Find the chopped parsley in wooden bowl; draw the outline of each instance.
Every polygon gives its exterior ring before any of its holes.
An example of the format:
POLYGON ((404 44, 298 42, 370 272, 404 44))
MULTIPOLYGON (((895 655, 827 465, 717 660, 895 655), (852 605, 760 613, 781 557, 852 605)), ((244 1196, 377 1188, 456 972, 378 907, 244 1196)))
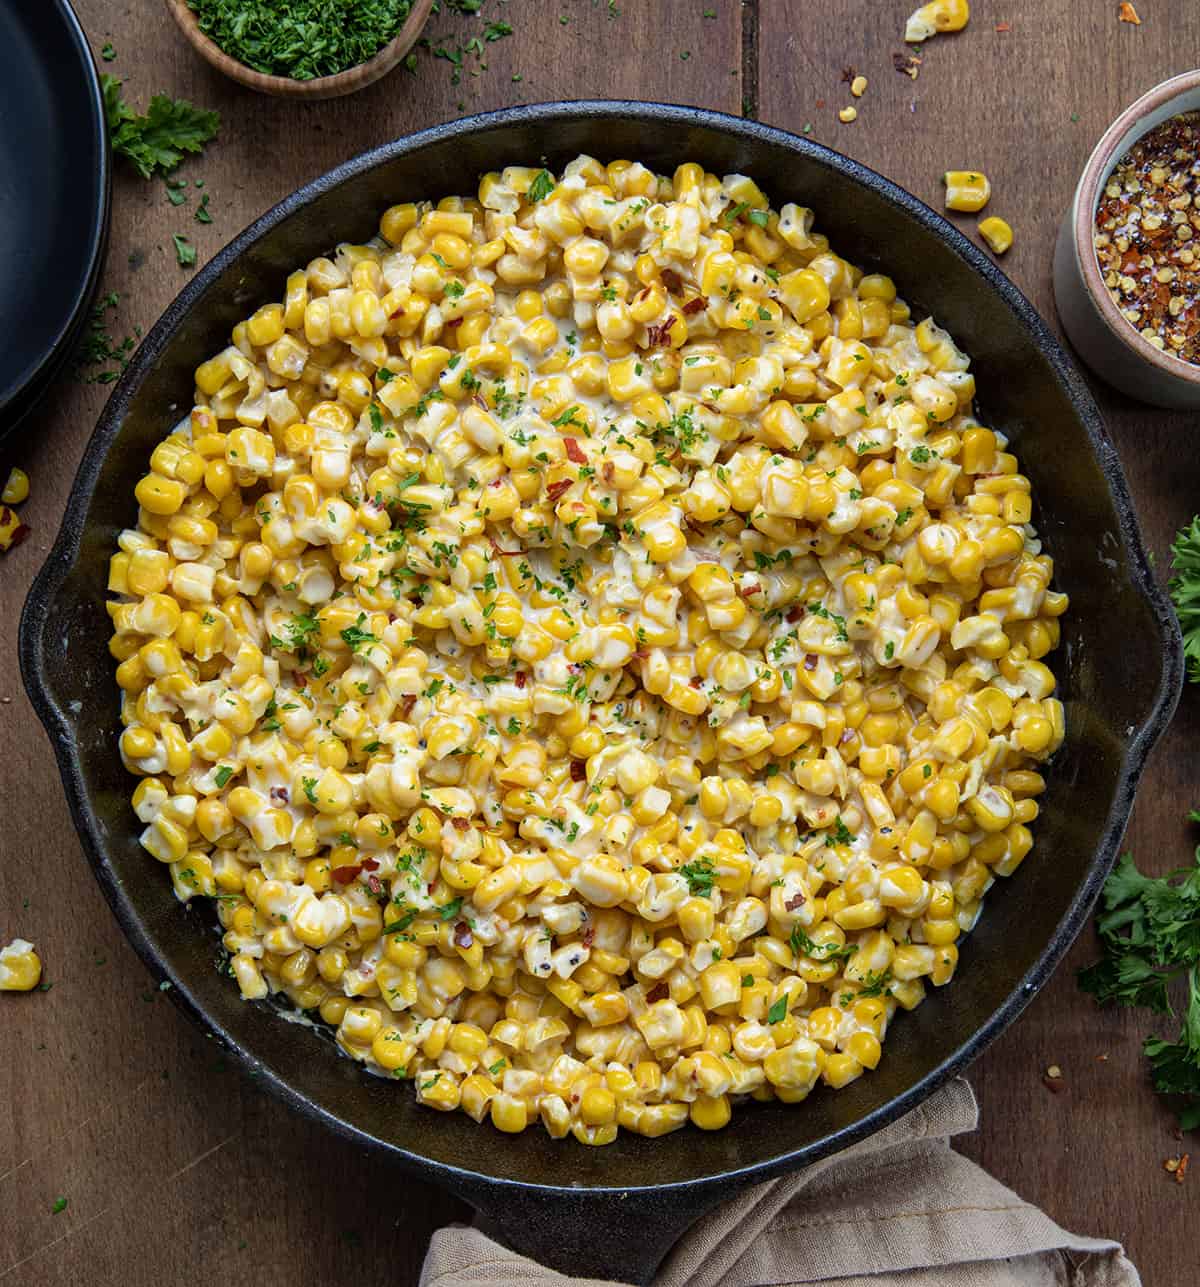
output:
POLYGON ((252 89, 278 96, 327 98, 345 95, 374 82, 394 68, 413 46, 431 11, 433 0, 287 0, 283 5, 264 0, 166 0, 169 9, 192 46, 214 67, 252 89))

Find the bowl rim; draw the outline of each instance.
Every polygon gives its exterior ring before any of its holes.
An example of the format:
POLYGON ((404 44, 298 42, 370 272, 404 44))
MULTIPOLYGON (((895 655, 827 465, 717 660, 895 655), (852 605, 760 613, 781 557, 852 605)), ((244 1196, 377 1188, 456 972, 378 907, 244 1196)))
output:
POLYGON ((42 648, 52 603, 78 559, 88 510, 107 454, 119 434, 131 401, 193 306, 217 279, 265 234, 328 191, 393 159, 463 134, 532 121, 541 127, 593 117, 664 121, 679 128, 681 156, 686 149, 686 128, 699 126, 802 155, 872 190, 935 234, 984 279, 1031 334, 1080 419, 1111 493, 1131 586, 1147 604, 1161 637, 1162 669, 1158 687, 1142 721, 1131 727, 1120 764, 1112 803, 1090 866, 1049 940, 1010 994, 963 1045, 894 1098, 815 1141, 721 1171, 653 1185, 581 1184, 570 1193, 620 1201, 637 1196, 695 1204, 723 1199, 750 1183, 768 1179, 848 1147, 908 1113, 956 1075, 1013 1022, 1049 978, 1085 924, 1119 846, 1144 761, 1173 713, 1182 687, 1183 655, 1179 626, 1150 566, 1119 460, 1085 381, 1045 322, 998 266, 938 213, 888 179, 832 149, 775 127, 708 109, 638 100, 574 100, 524 105, 442 123, 359 154, 299 188, 246 227, 185 285, 141 344, 109 398, 79 466, 59 534, 26 599, 19 632, 19 655, 24 685, 52 743, 72 817, 99 883, 125 934, 155 979, 169 985, 170 998, 283 1102, 357 1146, 379 1150, 399 1164, 473 1200, 523 1194, 542 1201, 564 1193, 553 1185, 508 1177, 437 1159, 362 1129, 306 1095, 246 1051, 163 960, 104 854, 105 845, 80 774, 73 723, 56 701, 42 672, 42 648))
POLYGON ((344 96, 371 85, 389 73, 416 42, 429 19, 434 0, 413 0, 408 15, 395 36, 367 60, 330 75, 304 80, 259 72, 231 55, 200 29, 197 16, 185 0, 166 0, 167 7, 189 44, 214 68, 236 82, 255 91, 279 97, 320 99, 344 96))
POLYGON ((53 0, 52 8, 56 10, 83 69, 89 108, 88 119, 84 124, 95 145, 97 157, 97 186, 95 203, 87 210, 86 259, 84 269, 75 284, 75 303, 64 316, 45 352, 15 377, 11 384, 0 388, 0 442, 6 439, 42 398, 55 375, 70 358, 82 332, 102 274, 109 235, 112 157, 99 70, 82 26, 69 0, 53 0))
POLYGON ((1093 242, 1094 217, 1098 206, 1101 186, 1122 156, 1153 127, 1136 128, 1152 113, 1186 92, 1200 90, 1200 68, 1167 78, 1136 99, 1115 118, 1101 137, 1086 162, 1077 185, 1072 216, 1072 233, 1084 287, 1095 308, 1111 333, 1139 360, 1152 366, 1162 375, 1190 386, 1200 387, 1200 364, 1188 362, 1150 343, 1121 313, 1104 284, 1093 242), (1131 130, 1138 130, 1133 138, 1127 140, 1131 130))

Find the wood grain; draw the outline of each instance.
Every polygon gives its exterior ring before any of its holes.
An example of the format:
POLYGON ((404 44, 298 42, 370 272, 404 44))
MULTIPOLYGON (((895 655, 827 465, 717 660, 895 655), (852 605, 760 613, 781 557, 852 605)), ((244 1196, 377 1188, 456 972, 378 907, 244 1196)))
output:
MULTIPOLYGON (((111 40, 127 96, 140 106, 161 90, 222 111, 221 139, 179 174, 204 181, 214 223, 195 223, 196 189, 176 208, 161 185, 118 174, 106 287, 122 295, 110 327, 120 335, 151 324, 189 276, 176 263, 170 234, 185 233, 205 260, 274 201, 339 161, 382 140, 468 112, 541 99, 634 96, 749 111, 850 153, 936 204, 941 170, 957 165, 985 168, 995 188, 991 211, 1008 217, 1018 238, 1003 267, 1053 323, 1048 267, 1056 223, 1091 144, 1124 103, 1200 54, 1200 10, 1166 0, 1138 0, 1141 28, 1118 25, 1113 4, 976 2, 967 32, 929 44, 916 83, 891 68, 908 5, 900 0, 623 0, 556 0, 486 1, 481 19, 435 14, 425 34, 451 54, 490 20, 510 20, 516 34, 464 59, 458 85, 450 62, 422 52, 416 77, 400 69, 354 97, 315 104, 267 100, 225 80, 193 54, 161 7, 136 0, 78 0, 94 49, 111 40), (839 125, 835 111, 850 100, 841 72, 851 64, 871 79, 854 125, 839 125)), ((233 1071, 148 983, 91 879, 70 824, 48 746, 23 695, 15 662, 19 606, 58 526, 70 480, 103 400, 103 388, 67 381, 0 457, 31 472, 30 541, 0 562, 0 813, 0 939, 20 932, 40 946, 50 991, 0 998, 0 1287, 155 1287, 192 1281, 208 1267, 229 1281, 353 1281, 415 1283, 430 1230, 467 1212, 437 1191, 406 1184, 376 1162, 297 1119, 233 1071)), ((1093 951, 1087 934, 1051 984, 972 1072, 984 1123, 963 1149, 1071 1229, 1123 1238, 1150 1287, 1194 1282, 1195 1185, 1175 1186, 1160 1165, 1177 1148, 1172 1121, 1146 1086, 1140 1048, 1144 1020, 1100 1012, 1075 989, 1073 972, 1093 951), (1048 1093, 1040 1074, 1052 1062, 1064 1068, 1064 1092, 1048 1093)), ((1148 411, 1097 388, 1161 569, 1175 528, 1200 506, 1200 466, 1184 416, 1148 411)), ((1165 869, 1181 861, 1190 842, 1181 819, 1200 776, 1200 700, 1189 691, 1171 732, 1154 757, 1128 834, 1140 857, 1165 869)))

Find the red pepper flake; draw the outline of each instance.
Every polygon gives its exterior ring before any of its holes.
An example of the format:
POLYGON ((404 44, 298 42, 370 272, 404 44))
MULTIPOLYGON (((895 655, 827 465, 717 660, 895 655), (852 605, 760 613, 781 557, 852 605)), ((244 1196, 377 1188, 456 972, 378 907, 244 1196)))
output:
POLYGON ((377 859, 368 856, 361 859, 361 866, 369 872, 373 872, 377 870, 380 864, 377 859))
POLYGON ((1177 1184, 1184 1184, 1190 1160, 1190 1154, 1184 1153, 1171 1158, 1165 1159, 1163 1163, 1164 1169, 1171 1174, 1177 1184))
POLYGON ((464 832, 470 829, 470 824, 467 819, 459 817, 452 817, 451 822, 453 827, 458 830, 464 832))
POLYGON ((783 902, 786 911, 793 911, 803 906, 807 900, 803 892, 798 892, 783 902))
MULTIPOLYGON (((18 521, 8 537, 6 545, 0 545, 0 552, 6 549, 12 549, 19 545, 29 536, 31 529, 24 523, 18 521)), ((5 527, 17 520, 17 516, 9 507, 0 505, 0 527, 5 527)))
POLYGON ((647 327, 647 348, 654 348, 666 346, 669 342, 674 318, 669 318, 665 321, 647 327))
POLYGON ((572 480, 568 479, 562 479, 546 487, 546 495, 548 500, 552 502, 557 500, 569 489, 572 484, 572 480))
POLYGON ((290 795, 289 790, 285 787, 275 786, 270 788, 269 793, 270 800, 279 805, 287 805, 290 801, 290 795))
POLYGON ((519 671, 515 673, 514 680, 515 686, 519 689, 524 689, 527 682, 527 677, 526 672, 519 671))
POLYGON ((455 945, 464 949, 470 948, 474 942, 471 928, 465 920, 459 920, 454 925, 452 938, 455 945))
POLYGON ((358 864, 353 866, 344 866, 332 869, 331 877, 337 884, 347 885, 356 879, 360 873, 361 868, 358 864))
POLYGON ((659 981, 650 990, 646 995, 646 1000, 649 1005, 667 997, 669 993, 668 985, 664 981, 659 981))
POLYGON ((1143 136, 1119 162, 1106 183, 1096 211, 1094 240, 1097 262, 1109 294, 1126 319, 1155 347, 1185 362, 1200 366, 1200 256, 1196 249, 1200 235, 1200 184, 1191 169, 1200 139, 1200 113, 1192 111, 1166 119, 1143 136))
POLYGON ((460 316, 444 321, 444 328, 447 330, 451 330, 461 325, 465 319, 465 316, 460 316))
POLYGON ((568 459, 579 464, 586 464, 587 457, 574 437, 566 437, 563 439, 568 459))
POLYGON ((586 763, 582 760, 576 759, 572 759, 570 765, 570 776, 573 781, 582 781, 586 780, 586 763))
POLYGON ((664 286, 671 295, 678 295, 684 286, 680 275, 672 269, 668 267, 662 269, 660 273, 660 278, 664 286))
POLYGON ((701 688, 703 680, 701 675, 693 675, 689 682, 692 687, 697 688, 701 688))
POLYGON ((805 614, 806 610, 803 605, 794 605, 787 613, 785 619, 788 623, 794 623, 800 620, 805 614))
POLYGON ((821 99, 817 99, 815 103, 816 108, 820 109, 826 106, 825 100, 821 99))
POLYGON ((1119 6, 1118 16, 1120 22, 1135 25, 1141 25, 1141 20, 1133 4, 1128 0, 1124 0, 1119 6))
POLYGON ((1011 31, 1011 24, 1005 21, 1006 22, 1000 22, 996 24, 994 30, 999 33, 1006 33, 1011 31))
POLYGON ((589 948, 593 945, 596 935, 596 927, 590 923, 583 932, 582 937, 582 942, 585 947, 589 948))
POLYGON ((759 583, 755 582, 747 586, 741 587, 738 591, 739 597, 748 598, 755 594, 760 592, 762 588, 759 583))
POLYGON ((387 892, 382 882, 378 876, 373 875, 369 875, 365 878, 365 882, 372 895, 377 898, 386 897, 387 892))
POLYGON ((488 538, 494 552, 503 557, 513 557, 522 555, 523 551, 519 550, 506 550, 499 546, 495 539, 490 536, 488 538))
POLYGON ((814 671, 818 664, 818 658, 816 654, 810 653, 805 655, 803 666, 806 672, 810 672, 814 671))
POLYGON ((705 310, 707 306, 707 300, 705 296, 696 296, 687 301, 682 307, 681 311, 684 316, 691 316, 705 310))
POLYGON ((399 707, 402 717, 406 720, 414 708, 417 699, 415 695, 410 695, 402 698, 399 707))
POLYGON ((406 312, 402 306, 396 308, 389 316, 390 320, 394 320, 404 316, 406 312))

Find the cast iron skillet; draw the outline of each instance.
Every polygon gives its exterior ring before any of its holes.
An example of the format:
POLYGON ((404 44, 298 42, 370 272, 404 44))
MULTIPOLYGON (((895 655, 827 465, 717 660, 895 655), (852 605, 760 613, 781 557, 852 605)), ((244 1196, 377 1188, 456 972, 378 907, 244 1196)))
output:
POLYGON ((935 213, 882 177, 821 146, 750 121, 688 108, 631 102, 583 102, 518 108, 436 127, 362 155, 303 188, 253 224, 193 279, 145 340, 109 401, 80 469, 60 536, 26 603, 19 644, 26 685, 53 742, 73 815, 98 880, 133 945, 179 1005, 295 1109, 477 1204, 514 1247, 583 1276, 645 1281, 679 1234, 707 1209, 745 1187, 843 1148, 911 1109, 977 1055, 1026 1006, 1082 927, 1116 851, 1145 757, 1173 710, 1181 681, 1181 645, 1173 615, 1151 576, 1119 463, 1086 386, 1034 310, 992 263, 935 213), (236 988, 213 969, 213 940, 175 900, 157 864, 139 849, 128 778, 115 751, 117 701, 104 607, 106 563, 119 529, 135 521, 132 490, 152 447, 190 406, 193 367, 226 342, 232 325, 264 301, 281 296, 287 271, 335 245, 372 236, 381 210, 397 201, 473 191, 480 172, 543 158, 556 168, 578 153, 639 159, 662 171, 691 158, 715 173, 746 172, 780 204, 790 199, 814 208, 837 249, 862 266, 890 272, 917 312, 933 311, 972 356, 985 420, 1012 435, 1043 507, 1036 520, 1072 606, 1055 660, 1067 709, 1067 740, 1052 766, 1032 857, 989 897, 987 913, 965 943, 955 984, 895 1022, 881 1067, 838 1093, 816 1092, 803 1106, 748 1105, 722 1133, 685 1130, 654 1141, 625 1134, 605 1149, 551 1142, 538 1127, 509 1139, 458 1114, 441 1115, 416 1107, 410 1093, 317 1045, 312 1033, 239 1001, 236 988))
POLYGON ((80 25, 66 0, 0 0, 0 175, 0 336, 0 439, 33 407, 74 349, 95 294, 107 241, 110 194, 110 165, 104 108, 95 65, 80 25))

